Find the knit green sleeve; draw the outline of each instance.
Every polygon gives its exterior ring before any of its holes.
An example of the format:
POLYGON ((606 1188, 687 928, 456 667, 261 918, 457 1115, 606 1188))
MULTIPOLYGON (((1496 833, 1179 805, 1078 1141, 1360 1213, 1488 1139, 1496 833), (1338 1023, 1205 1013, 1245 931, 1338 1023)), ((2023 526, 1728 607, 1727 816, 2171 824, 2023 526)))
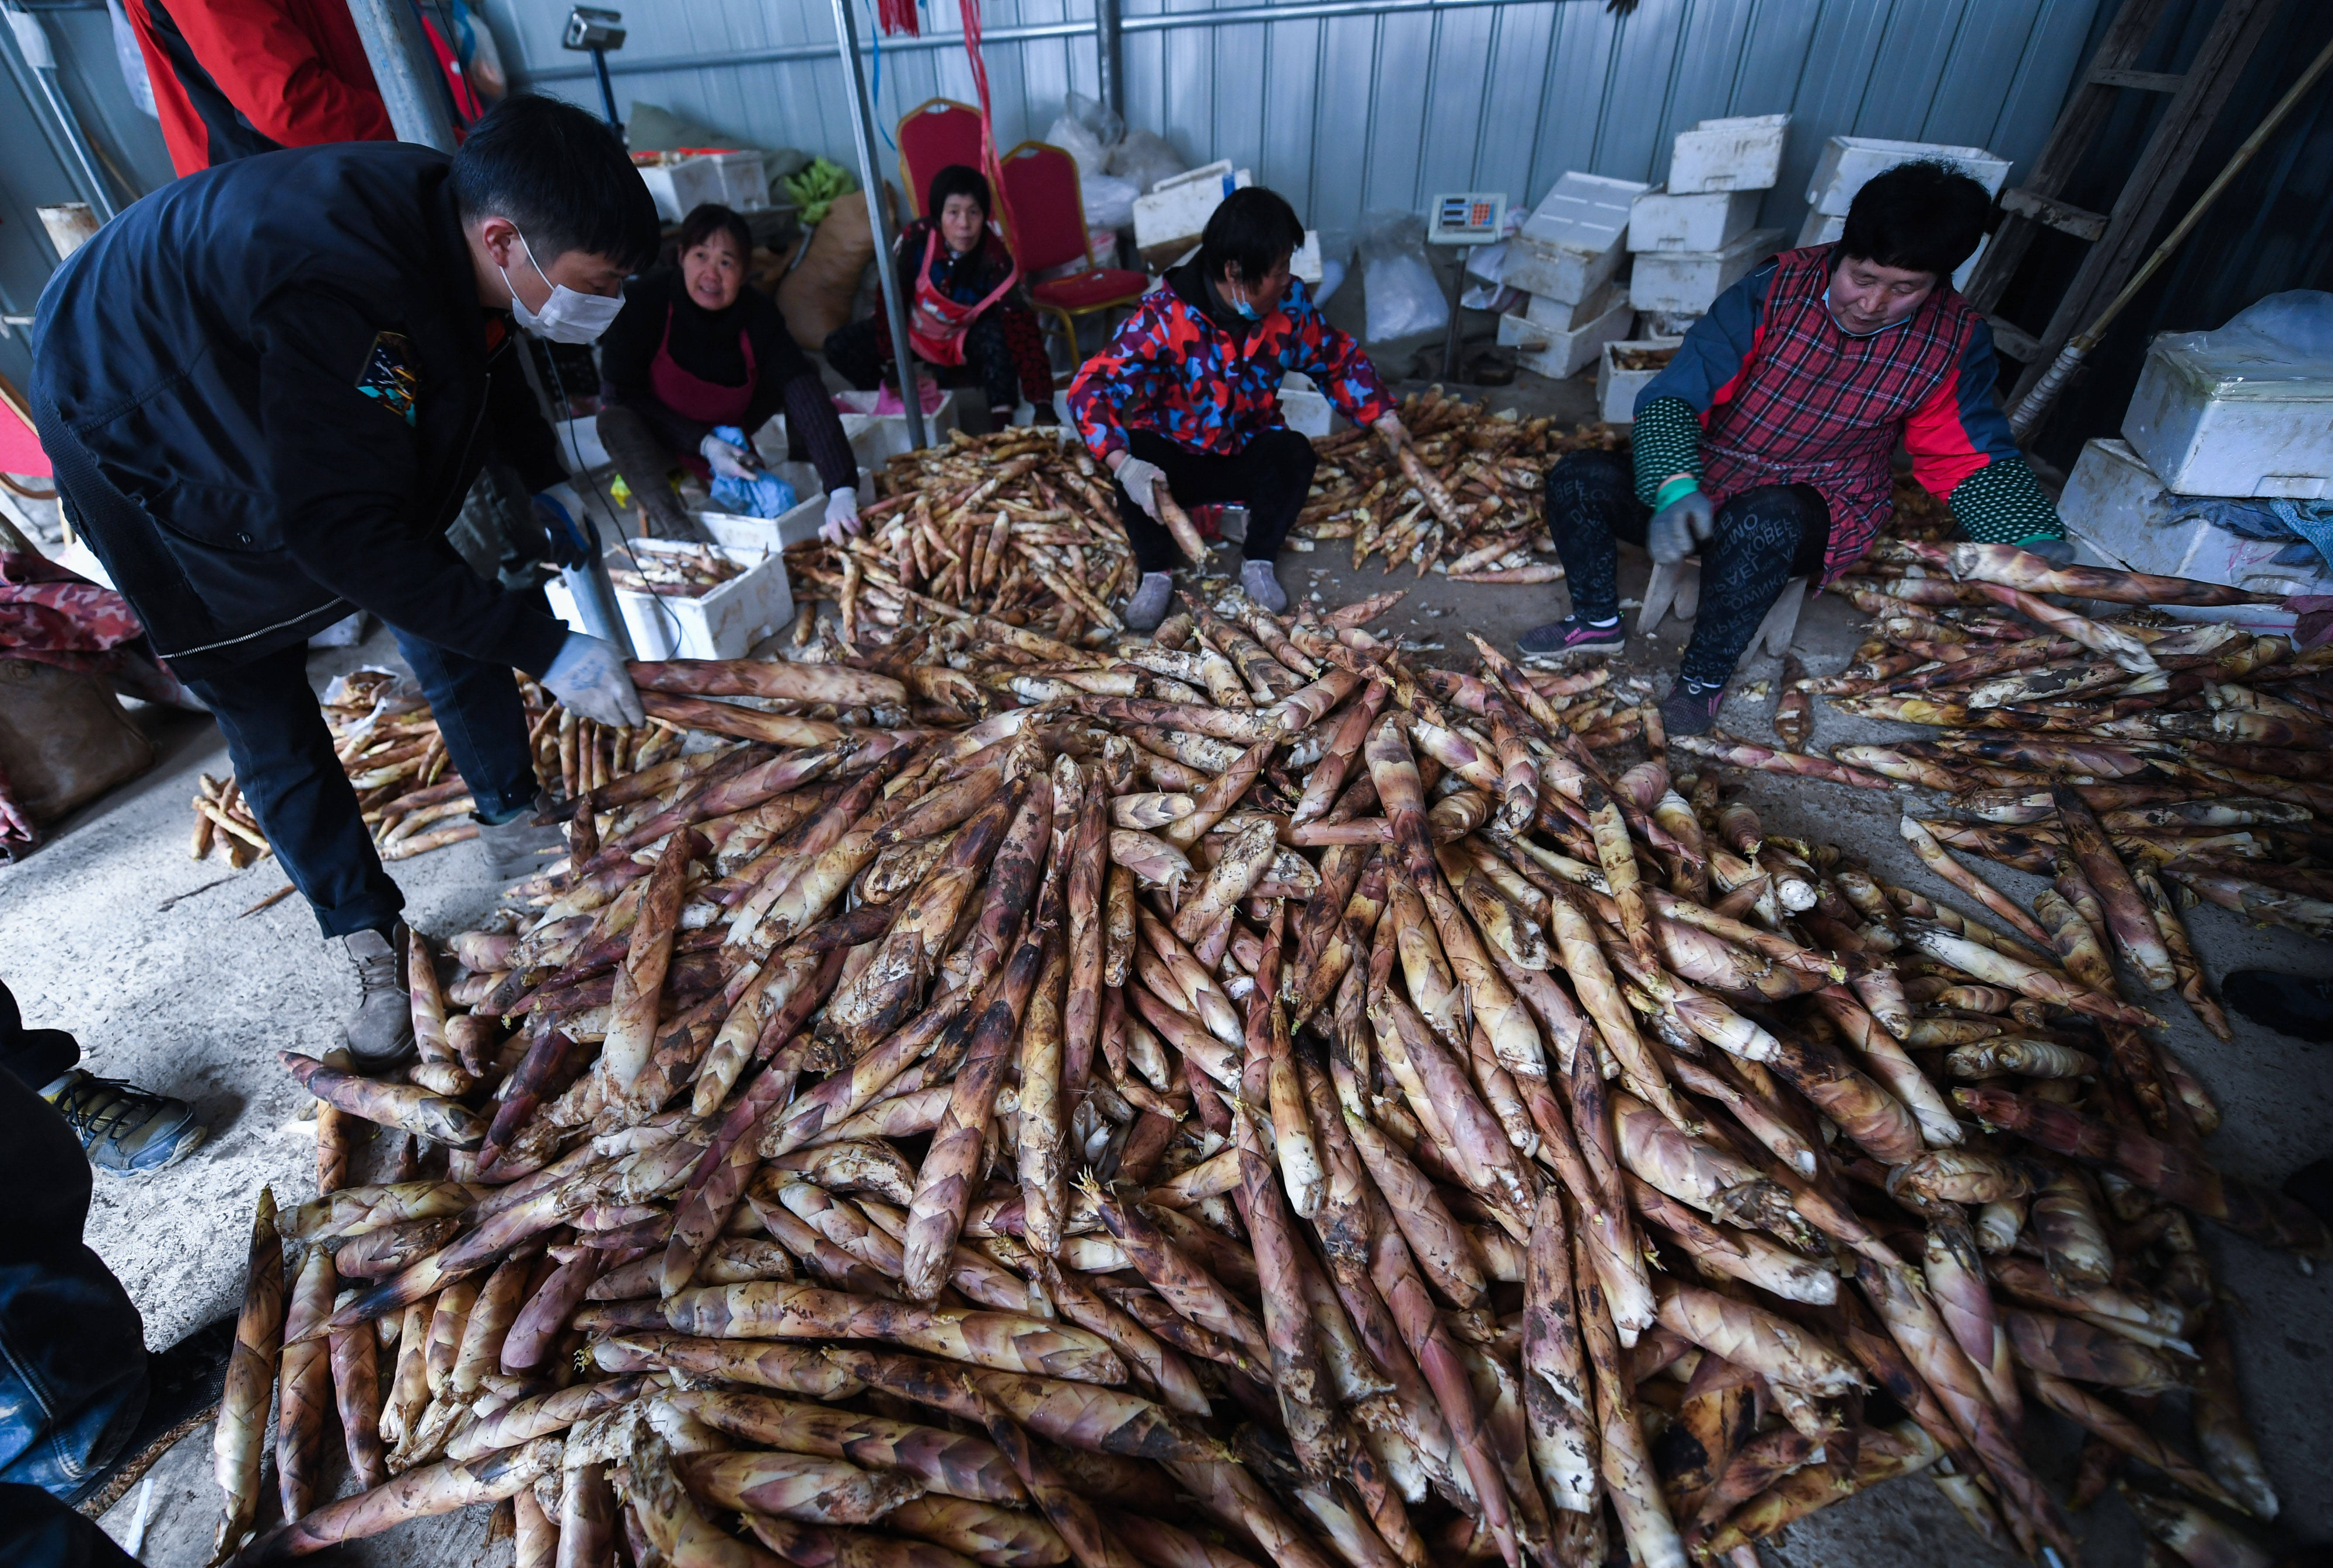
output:
MULTIPOLYGON (((1971 540, 1983 543, 2022 543, 2035 539, 2052 540, 2064 538, 2064 529, 2056 510, 2021 455, 2011 454, 1996 458, 1954 487, 1947 501, 1956 521, 1971 540)), ((1644 468, 1640 458, 1637 467, 1641 489, 1644 468)))
POLYGON ((1638 498, 1651 506, 1662 483, 1675 473, 1688 473, 1698 477, 1703 472, 1700 450, 1701 424, 1691 405, 1683 398, 1660 396, 1637 409, 1632 434, 1635 482, 1638 498))

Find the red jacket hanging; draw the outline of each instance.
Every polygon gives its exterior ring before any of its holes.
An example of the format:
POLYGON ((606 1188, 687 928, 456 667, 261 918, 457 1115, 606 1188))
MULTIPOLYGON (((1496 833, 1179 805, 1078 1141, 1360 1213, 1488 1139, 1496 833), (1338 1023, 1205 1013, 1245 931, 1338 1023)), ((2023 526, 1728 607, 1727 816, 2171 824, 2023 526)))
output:
POLYGON ((348 141, 396 139, 394 131, 345 0, 125 0, 153 86, 157 111, 176 172, 182 177, 229 160, 285 148, 348 141))

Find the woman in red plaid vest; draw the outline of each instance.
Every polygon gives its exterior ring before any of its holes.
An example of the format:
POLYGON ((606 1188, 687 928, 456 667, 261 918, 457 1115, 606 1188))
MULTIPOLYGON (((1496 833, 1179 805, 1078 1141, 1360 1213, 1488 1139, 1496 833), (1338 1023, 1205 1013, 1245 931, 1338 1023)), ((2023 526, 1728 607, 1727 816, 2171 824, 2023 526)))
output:
POLYGON ((1644 389, 1636 404, 1632 469, 1615 454, 1589 451, 1566 456, 1547 476, 1546 514, 1566 571, 1573 613, 1518 640, 1524 653, 1618 652, 1625 642, 1618 617, 1616 540, 1643 544, 1658 562, 1701 555, 1701 607, 1676 684, 1661 712, 1671 734, 1700 734, 1714 725, 1726 679, 1785 584, 1795 576, 1834 579, 1862 557, 1890 514, 1891 456, 1899 441, 1910 453, 1915 479, 1947 502, 1971 539, 2019 544, 2061 563, 2071 559, 2056 512, 2016 447, 1993 396, 1997 368, 1989 326, 1949 281, 1980 242, 1992 201, 1982 186, 1945 163, 1914 162, 1883 172, 1858 193, 1837 244, 1787 252, 1734 284, 1693 325, 1668 367, 1644 389))

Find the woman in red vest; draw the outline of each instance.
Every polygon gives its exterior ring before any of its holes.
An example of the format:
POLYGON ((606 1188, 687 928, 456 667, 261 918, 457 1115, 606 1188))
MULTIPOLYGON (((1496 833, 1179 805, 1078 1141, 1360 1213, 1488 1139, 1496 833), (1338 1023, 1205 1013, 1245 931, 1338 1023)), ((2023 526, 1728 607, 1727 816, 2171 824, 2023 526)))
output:
POLYGON ((1595 450, 1567 455, 1547 475, 1546 515, 1565 569, 1573 613, 1518 639, 1526 654, 1620 651, 1616 539, 1642 545, 1661 563, 1701 555, 1701 608, 1675 686, 1661 710, 1669 734, 1700 734, 1714 725, 1726 682, 1762 620, 1792 576, 1834 580, 1862 558, 1891 514, 1892 454, 1899 443, 1910 452, 1914 479, 1946 502, 1972 540, 2017 543, 2063 565, 2072 558, 2056 512, 2014 444, 1993 393, 1998 370, 1989 326, 1949 281, 1982 239, 1992 200, 1981 185, 1945 163, 1915 161, 1875 176, 1854 198, 1839 243, 1783 253, 1727 290, 1690 330, 1669 365, 1637 397, 1632 462, 1595 450))

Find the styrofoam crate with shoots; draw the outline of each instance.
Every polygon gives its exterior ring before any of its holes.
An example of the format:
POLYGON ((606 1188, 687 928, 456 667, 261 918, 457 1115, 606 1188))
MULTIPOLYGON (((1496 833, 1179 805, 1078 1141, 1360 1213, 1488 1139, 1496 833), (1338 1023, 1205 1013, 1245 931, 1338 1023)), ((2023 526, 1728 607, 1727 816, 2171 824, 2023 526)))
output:
POLYGON ((1630 282, 1630 301, 1638 311, 1676 313, 1704 313, 1725 289, 1776 252, 1782 235, 1781 229, 1752 230, 1716 252, 1647 252, 1637 255, 1630 282))
POLYGON ((1875 176, 1907 161, 1931 160, 1949 163, 1982 184, 1989 196, 1998 196, 2011 165, 1982 148, 1836 135, 1829 139, 1806 190, 1807 200, 1826 215, 1845 215, 1856 194, 1875 176))
POLYGON ((1650 186, 1644 182, 1624 180, 1571 171, 1561 176, 1508 244, 1502 280, 1531 294, 1573 301, 1586 301, 1617 272, 1623 261, 1630 204, 1650 186))
POLYGON ((1704 120, 1675 137, 1666 188, 1675 195, 1762 190, 1777 184, 1791 117, 1788 112, 1766 115, 1704 120))
POLYGON ((1603 345, 1599 356, 1596 386, 1599 418, 1609 424, 1633 424, 1635 405, 1641 391, 1665 369, 1681 342, 1681 338, 1649 337, 1615 340, 1603 345))
POLYGON ((1636 319, 1633 309, 1624 298, 1596 320, 1571 331, 1558 331, 1511 314, 1499 319, 1498 343, 1517 349, 1520 368, 1556 380, 1575 375, 1595 360, 1605 343, 1627 337, 1636 319))
POLYGON ((1627 243, 1630 252, 1675 251, 1718 251, 1753 227, 1764 193, 1756 190, 1675 195, 1656 187, 1637 197, 1632 206, 1627 243))
MULTIPOLYGON (((774 550, 719 545, 705 547, 675 540, 638 538, 609 552, 606 562, 612 570, 630 570, 633 557, 690 553, 709 548, 744 569, 699 594, 645 592, 619 586, 614 596, 637 658, 650 660, 671 658, 737 659, 792 619, 793 602, 782 557, 774 550)), ((582 630, 583 623, 563 579, 552 578, 544 588, 555 617, 571 627, 582 630)))

